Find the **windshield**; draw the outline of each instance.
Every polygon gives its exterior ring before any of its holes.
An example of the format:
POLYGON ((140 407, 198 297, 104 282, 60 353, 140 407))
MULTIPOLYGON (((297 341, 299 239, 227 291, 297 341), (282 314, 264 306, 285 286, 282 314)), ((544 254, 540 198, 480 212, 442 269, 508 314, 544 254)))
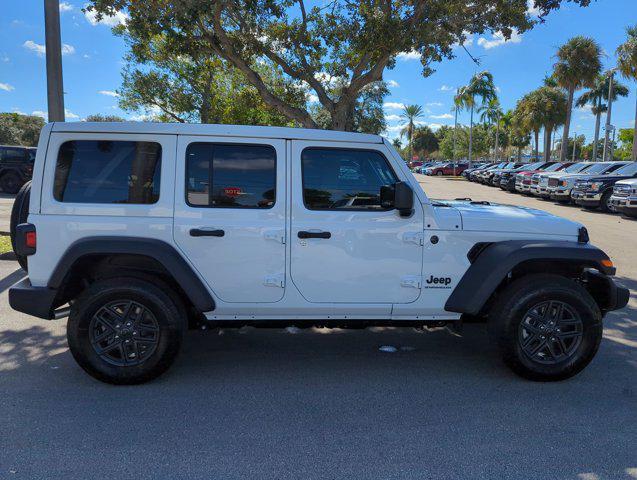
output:
POLYGON ((611 167, 611 166, 612 165, 607 162, 601 162, 603 163, 598 163, 594 164, 586 170, 587 175, 588 174, 598 174, 602 173, 611 167))
POLYGON ((558 171, 563 164, 559 163, 557 163, 550 166, 543 171, 548 172, 553 172, 558 171))
POLYGON ((563 170, 566 173, 576 173, 584 170, 590 167, 591 165, 592 164, 581 162, 579 162, 568 167, 563 170))
POLYGON ((632 176, 636 174, 637 172, 637 162, 633 162, 622 167, 615 171, 614 174, 618 175, 627 176, 632 176))
POLYGON ((545 162, 537 162, 526 165, 523 165, 518 168, 518 170, 530 171, 535 170, 536 170, 541 167, 544 163, 545 162))

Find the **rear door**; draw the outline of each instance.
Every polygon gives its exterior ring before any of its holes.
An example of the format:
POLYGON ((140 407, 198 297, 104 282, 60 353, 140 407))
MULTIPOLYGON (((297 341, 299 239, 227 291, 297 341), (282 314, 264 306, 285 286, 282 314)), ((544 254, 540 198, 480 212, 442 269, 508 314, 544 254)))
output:
POLYGON ((243 138, 180 136, 178 140, 174 226, 175 241, 218 297, 224 302, 275 302, 282 299, 285 287, 286 169, 285 141, 276 139, 247 139, 243 138))

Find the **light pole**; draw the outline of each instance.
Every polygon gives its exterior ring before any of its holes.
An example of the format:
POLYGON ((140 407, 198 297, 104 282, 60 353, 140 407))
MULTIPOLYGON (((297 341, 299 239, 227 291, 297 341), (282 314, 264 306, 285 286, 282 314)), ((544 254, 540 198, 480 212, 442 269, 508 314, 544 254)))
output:
POLYGON ((610 141, 611 120, 612 114, 612 104, 614 85, 614 76, 616 69, 616 67, 610 71, 609 76, 609 88, 608 105, 606 122, 605 129, 605 136, 603 154, 603 161, 608 161, 608 156, 611 150, 610 141))
POLYGON ((577 134, 575 131, 573 139, 573 145, 572 162, 575 163, 576 156, 577 138, 577 134))
POLYGON ((51 122, 64 122, 65 120, 62 67, 61 40, 60 25, 59 0, 44 0, 45 20, 46 67, 47 79, 48 121, 51 122))

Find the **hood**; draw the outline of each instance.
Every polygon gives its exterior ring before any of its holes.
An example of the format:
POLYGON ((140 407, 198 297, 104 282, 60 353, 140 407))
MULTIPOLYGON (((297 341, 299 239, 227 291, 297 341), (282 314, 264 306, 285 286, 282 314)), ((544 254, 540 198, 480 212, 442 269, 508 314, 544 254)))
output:
POLYGON ((584 179, 592 182, 616 182, 622 180, 632 179, 632 176, 623 175, 616 175, 611 174, 607 175, 599 175, 591 176, 584 179))
POLYGON ((618 183, 618 184, 625 185, 637 186, 637 178, 630 178, 632 179, 620 180, 618 183))
POLYGON ((510 205, 481 202, 436 200, 435 203, 443 203, 458 210, 462 219, 463 230, 468 231, 501 232, 529 234, 534 234, 540 239, 557 235, 577 237, 581 224, 556 216, 544 211, 530 208, 510 205))

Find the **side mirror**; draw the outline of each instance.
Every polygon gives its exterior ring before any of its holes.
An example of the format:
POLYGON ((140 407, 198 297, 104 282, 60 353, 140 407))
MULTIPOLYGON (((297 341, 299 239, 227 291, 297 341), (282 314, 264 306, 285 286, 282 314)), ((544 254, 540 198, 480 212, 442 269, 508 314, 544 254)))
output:
POLYGON ((413 192, 410 186, 404 182, 397 182, 392 185, 386 186, 382 186, 380 192, 380 200, 382 208, 391 209, 393 208, 398 210, 400 215, 405 217, 410 216, 413 212, 413 192))

